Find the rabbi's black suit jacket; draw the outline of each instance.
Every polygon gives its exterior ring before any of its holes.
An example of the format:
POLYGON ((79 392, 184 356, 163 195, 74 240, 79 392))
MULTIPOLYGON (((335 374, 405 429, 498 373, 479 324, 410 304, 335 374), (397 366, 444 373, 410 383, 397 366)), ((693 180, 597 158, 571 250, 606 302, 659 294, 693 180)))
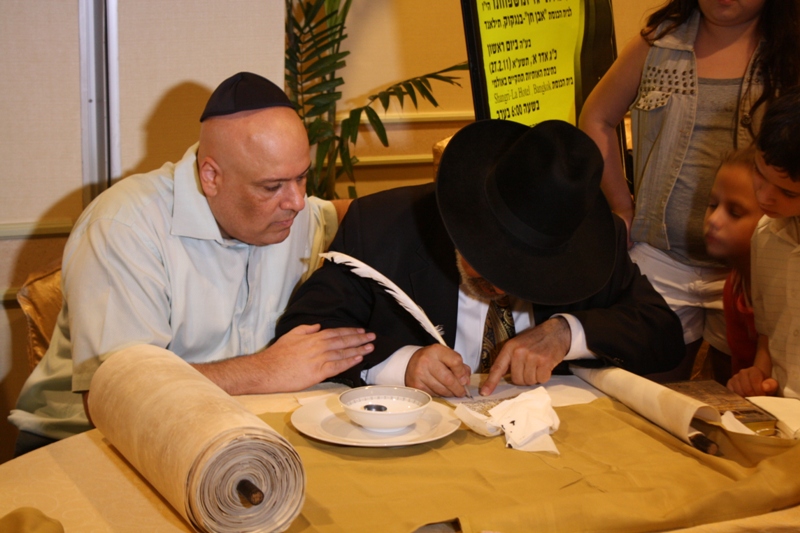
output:
MULTIPOLYGON (((459 278, 454 247, 439 216, 433 184, 394 189, 363 197, 352 203, 331 246, 331 251, 343 252, 368 264, 392 280, 422 308, 433 323, 443 328, 443 336, 449 347, 454 346, 456 328, 459 278)), ((607 285, 589 299, 562 306, 533 305, 535 323, 541 323, 556 313, 573 314, 583 324, 588 348, 607 364, 619 366, 640 375, 675 369, 685 353, 681 324, 678 318, 628 257, 624 223, 615 216, 617 227, 617 259, 614 271, 607 285)), ((437 342, 376 282, 353 275, 348 267, 326 261, 295 293, 277 326, 276 337, 299 325, 320 323, 323 328, 360 327, 376 333, 375 350, 360 364, 332 379, 353 386, 361 385, 360 372, 381 362, 405 345, 425 346, 437 342)), ((547 272, 521 272, 519 276, 547 276, 547 272)))

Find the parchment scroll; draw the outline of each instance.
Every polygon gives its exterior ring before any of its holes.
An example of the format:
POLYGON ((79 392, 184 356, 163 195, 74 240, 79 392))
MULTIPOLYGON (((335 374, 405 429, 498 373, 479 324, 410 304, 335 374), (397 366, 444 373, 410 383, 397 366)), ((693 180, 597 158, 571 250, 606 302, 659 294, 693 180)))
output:
POLYGON ((672 390, 664 386, 620 368, 606 368, 598 369, 580 368, 573 365, 570 370, 576 375, 596 388, 615 398, 633 410, 687 443, 691 443, 690 436, 698 432, 691 428, 692 418, 699 418, 716 424, 720 424, 720 416, 716 409, 704 403, 672 390))
POLYGON ((108 440, 138 471, 196 530, 206 532, 250 532, 285 531, 302 509, 305 491, 305 473, 299 455, 285 439, 183 360, 167 350, 148 345, 137 345, 115 352, 101 365, 90 383, 89 406, 92 421, 108 440), (263 501, 254 505, 238 494, 237 486, 245 479, 263 492, 263 501))

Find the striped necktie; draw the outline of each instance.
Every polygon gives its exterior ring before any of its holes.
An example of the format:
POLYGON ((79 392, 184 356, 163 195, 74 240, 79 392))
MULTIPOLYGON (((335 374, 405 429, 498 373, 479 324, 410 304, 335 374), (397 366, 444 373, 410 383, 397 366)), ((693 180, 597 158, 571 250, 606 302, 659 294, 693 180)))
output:
POLYGON ((504 342, 515 335, 515 327, 510 305, 507 295, 499 299, 490 301, 485 323, 481 351, 480 362, 478 370, 479 373, 488 373, 494 361, 504 342))

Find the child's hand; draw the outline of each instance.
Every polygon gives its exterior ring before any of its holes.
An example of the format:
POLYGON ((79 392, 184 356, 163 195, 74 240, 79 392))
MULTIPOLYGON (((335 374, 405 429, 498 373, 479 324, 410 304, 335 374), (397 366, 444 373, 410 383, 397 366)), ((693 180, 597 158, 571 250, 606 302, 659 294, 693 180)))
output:
POLYGON ((754 366, 742 370, 732 377, 727 384, 728 389, 744 397, 751 396, 774 395, 778 388, 778 384, 776 380, 765 375, 762 370, 754 366))

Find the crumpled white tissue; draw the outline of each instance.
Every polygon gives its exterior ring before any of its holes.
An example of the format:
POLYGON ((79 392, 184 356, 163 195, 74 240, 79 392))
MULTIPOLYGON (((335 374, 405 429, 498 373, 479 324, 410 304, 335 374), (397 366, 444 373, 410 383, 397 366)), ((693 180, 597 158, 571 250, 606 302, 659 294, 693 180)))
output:
POLYGON ((558 429, 560 421, 552 406, 551 398, 544 388, 540 387, 506 400, 489 410, 489 417, 468 408, 468 403, 458 404, 454 412, 462 421, 474 431, 485 436, 496 436, 505 432, 507 447, 523 451, 539 451, 552 453, 558 455, 559 453, 550 435, 558 429))

